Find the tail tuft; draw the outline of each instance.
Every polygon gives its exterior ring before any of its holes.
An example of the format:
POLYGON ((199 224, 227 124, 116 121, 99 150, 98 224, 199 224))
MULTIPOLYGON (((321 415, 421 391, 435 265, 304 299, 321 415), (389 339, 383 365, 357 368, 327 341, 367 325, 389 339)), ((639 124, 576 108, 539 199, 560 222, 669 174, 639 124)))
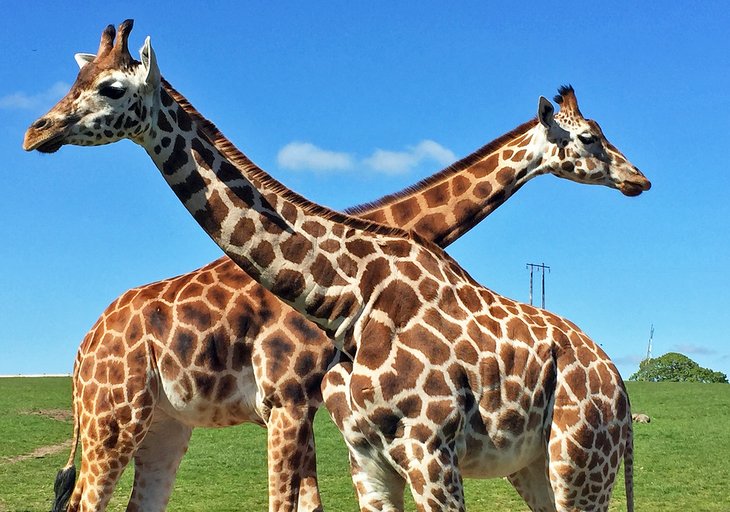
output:
POLYGON ((51 512, 65 512, 69 500, 73 491, 76 478, 76 467, 72 465, 63 469, 58 472, 55 480, 54 487, 55 498, 51 512))

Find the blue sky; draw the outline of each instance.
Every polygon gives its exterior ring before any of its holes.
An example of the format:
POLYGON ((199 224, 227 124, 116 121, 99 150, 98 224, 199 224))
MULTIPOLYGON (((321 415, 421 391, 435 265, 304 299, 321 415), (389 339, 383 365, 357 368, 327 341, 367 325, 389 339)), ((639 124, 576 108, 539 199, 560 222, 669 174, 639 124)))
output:
POLYGON ((598 121, 609 139, 653 181, 652 191, 633 199, 612 190, 578 185, 549 176, 537 178, 448 250, 481 284, 510 297, 528 301, 528 262, 544 262, 553 269, 547 277, 547 307, 577 323, 609 353, 627 378, 644 355, 651 323, 655 326, 654 355, 679 350, 705 366, 730 374, 730 276, 730 190, 725 147, 730 137, 729 11, 723 2, 707 2, 690 6, 664 2, 558 2, 539 7, 515 2, 422 2, 414 3, 380 2, 257 3, 127 2, 92 9, 38 1, 6 9, 1 37, 0 99, 3 200, 0 204, 0 355, 0 374, 70 372, 79 342, 106 306, 127 288, 189 271, 217 258, 221 253, 176 200, 143 150, 129 141, 98 148, 65 147, 52 156, 22 152, 23 130, 59 98, 76 77, 75 52, 95 52, 103 26, 135 18, 130 44, 135 50, 149 34, 164 76, 253 160, 290 187, 317 202, 339 209, 374 199, 412 184, 534 116, 540 94, 551 98, 562 83, 574 85, 583 114, 598 121))

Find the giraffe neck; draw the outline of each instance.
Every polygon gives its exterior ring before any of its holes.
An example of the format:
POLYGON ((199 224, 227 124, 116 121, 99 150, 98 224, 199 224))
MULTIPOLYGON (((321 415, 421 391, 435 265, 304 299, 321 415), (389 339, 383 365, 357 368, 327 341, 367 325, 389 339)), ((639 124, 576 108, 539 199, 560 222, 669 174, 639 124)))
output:
POLYGON ((440 172, 403 191, 364 205, 349 208, 346 212, 370 220, 415 231, 420 235, 442 247, 446 247, 468 231, 506 201, 530 179, 548 171, 542 164, 541 148, 545 141, 544 129, 540 131, 538 121, 534 119, 523 124, 440 172))
POLYGON ((166 83, 160 91, 159 108, 154 109, 156 117, 151 130, 137 140, 147 151, 174 192, 200 225, 231 259, 265 287, 332 333, 344 332, 357 311, 361 310, 365 294, 358 285, 358 274, 364 267, 364 254, 358 252, 358 241, 379 239, 384 236, 401 240, 410 235, 406 231, 347 216, 312 203, 290 191, 255 165, 229 142, 178 93, 166 83))

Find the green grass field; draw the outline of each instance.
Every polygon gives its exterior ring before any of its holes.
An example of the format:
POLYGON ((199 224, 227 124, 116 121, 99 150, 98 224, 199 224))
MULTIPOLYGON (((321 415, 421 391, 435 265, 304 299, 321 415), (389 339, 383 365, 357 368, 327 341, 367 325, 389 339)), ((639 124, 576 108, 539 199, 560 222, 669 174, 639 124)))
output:
MULTIPOLYGON (((635 425, 636 467, 635 488, 637 511, 730 511, 730 386, 717 384, 629 383, 633 411, 649 413, 653 423, 635 425)), ((55 473, 67 460, 69 447, 41 456, 35 450, 64 443, 71 437, 70 378, 0 378, 0 512, 38 511, 49 510, 55 473)), ((168 511, 267 510, 265 430, 251 425, 223 429, 195 429, 189 451, 182 463, 168 511)), ((319 412, 316 425, 320 482, 325 508, 332 511, 353 511, 357 509, 347 466, 346 449, 324 410, 319 412)), ((500 479, 487 481, 467 480, 467 504, 470 510, 522 511, 527 509, 508 484, 500 479)), ((132 470, 125 473, 108 510, 123 511, 130 491, 132 470)), ((623 484, 622 479, 617 484, 611 511, 625 511, 623 484)))

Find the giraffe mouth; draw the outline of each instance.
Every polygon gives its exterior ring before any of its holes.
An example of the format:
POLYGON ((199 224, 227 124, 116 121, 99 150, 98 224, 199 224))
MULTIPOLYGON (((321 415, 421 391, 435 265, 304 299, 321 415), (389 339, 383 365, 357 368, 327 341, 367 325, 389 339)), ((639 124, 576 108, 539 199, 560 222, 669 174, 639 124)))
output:
POLYGON ((36 150, 42 153, 53 153, 59 150, 64 144, 64 138, 65 134, 62 132, 46 138, 42 138, 38 140, 30 140, 29 134, 26 134, 26 140, 24 141, 23 148, 27 151, 31 151, 36 150))
POLYGON ((651 187, 651 182, 645 178, 638 182, 630 182, 626 181, 620 184, 618 188, 625 196, 634 197, 639 195, 643 192, 649 190, 651 187))

